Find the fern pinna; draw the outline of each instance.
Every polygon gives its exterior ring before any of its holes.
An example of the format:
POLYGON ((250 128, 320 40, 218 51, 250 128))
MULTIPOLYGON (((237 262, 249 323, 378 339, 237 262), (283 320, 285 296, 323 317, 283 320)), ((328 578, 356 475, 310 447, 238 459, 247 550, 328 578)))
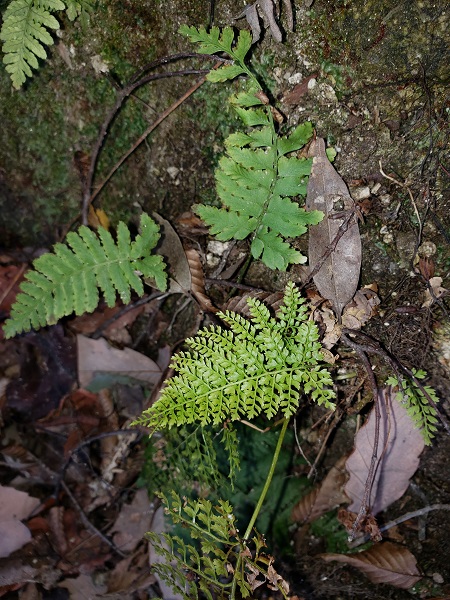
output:
POLYGON ((290 155, 306 144, 312 136, 313 130, 310 122, 297 127, 289 137, 282 137, 278 135, 272 109, 257 79, 245 64, 245 58, 251 46, 251 33, 242 30, 234 46, 234 32, 228 27, 221 33, 217 27, 207 33, 204 29, 184 26, 179 30, 190 37, 191 41, 200 43, 200 53, 226 52, 234 62, 209 72, 207 79, 212 82, 220 82, 232 79, 242 74, 249 77, 249 89, 232 97, 231 101, 243 122, 250 130, 245 133, 234 133, 225 140, 226 156, 221 159, 216 174, 216 189, 223 206, 219 208, 211 206, 199 205, 195 207, 196 212, 209 227, 212 234, 222 241, 233 239, 241 240, 250 237, 252 256, 256 259, 260 258, 269 268, 283 270, 291 263, 303 263, 307 258, 288 243, 285 238, 294 238, 306 233, 308 225, 317 224, 324 216, 320 211, 307 211, 290 198, 306 195, 306 185, 311 166, 311 159, 301 158, 290 155))
POLYGON ((159 240, 159 230, 157 224, 145 213, 141 215, 140 227, 141 233, 132 242, 127 226, 121 221, 117 229, 117 244, 106 229, 99 227, 97 235, 87 227, 81 226, 77 233, 71 231, 67 236, 67 244, 58 243, 54 247, 54 253, 44 254, 33 262, 34 270, 29 271, 13 306, 10 317, 4 325, 4 335, 9 338, 21 332, 57 322, 61 317, 70 315, 73 311, 78 315, 94 311, 99 301, 98 288, 102 291, 108 306, 114 306, 117 292, 124 303, 129 303, 131 288, 141 296, 144 292, 141 276, 154 279, 158 288, 162 290, 166 288, 166 276, 162 257, 157 255, 149 256, 159 240))
POLYGON ((4 14, 0 38, 3 42, 3 51, 5 55, 2 61, 7 65, 6 69, 10 74, 14 88, 19 89, 28 77, 32 76, 32 68, 37 70, 39 66, 38 59, 46 59, 47 55, 44 45, 49 46, 53 44, 53 39, 48 30, 59 30, 59 23, 52 13, 65 10, 68 18, 72 20, 80 16, 85 22, 92 8, 92 0, 11 0, 4 14))
POLYGON ((248 302, 252 319, 248 320, 236 313, 229 311, 217 315, 227 324, 229 329, 214 327, 200 331, 195 337, 185 341, 192 351, 176 354, 172 366, 179 373, 169 380, 157 402, 145 412, 136 422, 145 426, 161 429, 193 423, 202 425, 222 423, 227 420, 252 419, 263 413, 269 420, 280 411, 286 419, 296 412, 302 393, 309 394, 313 400, 330 408, 334 407, 331 400, 334 396, 331 377, 327 369, 320 365, 323 360, 317 326, 308 318, 304 300, 293 284, 289 283, 277 318, 272 317, 268 308, 257 299, 249 298, 248 302))

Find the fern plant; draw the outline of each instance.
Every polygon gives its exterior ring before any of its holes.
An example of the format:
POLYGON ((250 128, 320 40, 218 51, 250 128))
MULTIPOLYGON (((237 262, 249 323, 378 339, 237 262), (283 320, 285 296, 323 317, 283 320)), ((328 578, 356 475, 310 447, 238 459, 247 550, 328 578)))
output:
POLYGON ((175 356, 172 366, 179 374, 168 381, 157 402, 143 413, 136 423, 153 428, 163 429, 194 423, 204 426, 212 423, 217 425, 227 420, 253 419, 262 414, 271 419, 280 411, 287 419, 296 412, 301 394, 305 391, 316 402, 332 409, 334 405, 331 400, 334 396, 330 374, 321 364, 323 360, 317 325, 309 320, 304 300, 293 284, 289 282, 284 297, 284 302, 276 319, 272 317, 268 308, 258 299, 248 298, 251 322, 235 312, 216 313, 229 326, 229 330, 213 327, 200 331, 195 337, 185 340, 192 352, 181 352, 175 356))
MULTIPOLYGON (((395 399, 404 405, 416 428, 420 429, 426 444, 430 445, 435 433, 437 429, 436 424, 438 421, 436 408, 431 405, 426 397, 415 381, 411 379, 402 378, 401 385, 396 377, 392 376, 387 379, 386 384, 398 388, 395 399)), ((435 404, 439 402, 436 392, 431 386, 424 386, 425 390, 435 404)), ((424 379, 427 375, 425 371, 413 369, 413 373, 416 378, 420 380, 424 379)))
MULTIPOLYGON (((317 325, 309 320, 304 300, 292 282, 286 288, 282 305, 276 317, 272 317, 268 308, 259 299, 248 299, 251 321, 231 311, 217 314, 230 329, 214 327, 200 331, 194 338, 186 340, 191 352, 181 352, 174 358, 172 366, 178 373, 167 382, 158 400, 133 423, 162 430, 194 424, 202 427, 223 424, 229 429, 230 421, 255 418, 260 415, 272 420, 281 412, 282 425, 267 476, 254 510, 243 536, 239 536, 232 507, 221 499, 215 508, 206 500, 183 500, 174 491, 170 501, 163 494, 162 499, 173 521, 188 528, 192 537, 199 541, 200 548, 188 544, 176 536, 167 534, 160 538, 152 532, 149 536, 156 551, 173 560, 176 564, 155 565, 155 570, 185 599, 198 598, 199 590, 209 598, 236 599, 238 591, 242 598, 250 597, 256 587, 266 582, 270 589, 279 590, 287 599, 288 587, 272 566, 273 559, 262 552, 263 540, 253 529, 268 492, 280 454, 290 417, 297 411, 303 393, 330 409, 334 408, 332 382, 329 372, 322 365, 323 360, 317 325)), ((237 467, 234 444, 235 438, 231 435, 223 438, 226 449, 237 467)))
POLYGON ((80 16, 86 23, 89 14, 92 10, 92 0, 11 0, 3 16, 3 23, 0 33, 0 38, 3 42, 3 51, 5 55, 3 61, 6 65, 6 69, 10 74, 14 89, 19 89, 28 77, 32 77, 32 69, 38 69, 39 65, 38 59, 47 59, 47 53, 43 45, 49 46, 53 44, 53 39, 49 31, 59 29, 59 23, 52 13, 59 11, 66 11, 67 16, 71 21, 80 16))
POLYGON ((162 290, 166 288, 166 276, 162 257, 157 255, 149 256, 159 240, 159 230, 157 224, 145 213, 141 215, 140 227, 141 233, 132 242, 127 226, 121 221, 117 229, 117 243, 106 229, 100 227, 97 235, 87 227, 81 226, 77 232, 68 232, 66 245, 59 243, 54 246, 53 253, 44 254, 33 262, 34 270, 29 271, 13 306, 10 315, 4 326, 4 334, 8 338, 21 332, 55 323, 63 316, 67 316, 74 312, 78 315, 94 311, 99 301, 99 289, 101 290, 108 306, 114 306, 117 292, 124 303, 129 303, 131 289, 142 296, 144 292, 142 277, 154 278, 157 288, 162 290))
POLYGON ((305 145, 313 135, 311 122, 300 125, 287 138, 278 135, 274 112, 257 79, 244 62, 252 42, 251 35, 248 31, 241 31, 235 45, 233 29, 225 28, 221 33, 217 27, 208 32, 203 28, 182 26, 180 31, 188 36, 192 42, 200 43, 200 53, 225 52, 234 62, 210 72, 207 77, 210 82, 224 82, 245 74, 249 80, 248 89, 232 97, 231 101, 238 115, 249 130, 232 134, 225 140, 226 154, 221 160, 215 175, 217 193, 222 203, 222 208, 201 205, 195 206, 195 211, 210 228, 210 232, 222 241, 233 239, 241 240, 249 237, 251 241, 251 255, 256 259, 260 258, 269 268, 284 270, 292 263, 303 263, 307 259, 286 240, 300 236, 307 231, 307 226, 321 221, 323 214, 319 211, 307 211, 291 198, 306 195, 306 185, 311 166, 311 159, 301 158, 290 155, 305 145))

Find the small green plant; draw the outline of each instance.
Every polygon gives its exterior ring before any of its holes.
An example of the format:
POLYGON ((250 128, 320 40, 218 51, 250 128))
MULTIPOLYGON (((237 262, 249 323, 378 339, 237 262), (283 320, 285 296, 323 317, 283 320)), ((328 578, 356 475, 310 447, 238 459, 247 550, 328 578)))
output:
POLYGON ((211 206, 197 205, 194 210, 210 228, 210 232, 222 241, 233 239, 241 240, 249 237, 251 254, 256 259, 260 258, 269 268, 284 270, 292 263, 303 263, 307 259, 285 239, 299 237, 307 231, 307 226, 321 221, 323 214, 319 211, 307 211, 290 198, 306 195, 306 182, 311 169, 311 159, 299 158, 291 155, 309 141, 313 133, 312 123, 308 122, 299 126, 286 138, 278 134, 274 112, 257 79, 244 61, 251 46, 251 34, 247 31, 241 31, 235 45, 233 29, 225 28, 221 33, 217 27, 208 32, 204 29, 184 26, 179 30, 188 36, 192 42, 200 43, 200 53, 225 53, 233 60, 233 64, 224 65, 210 72, 207 77, 210 82, 224 82, 245 74, 249 80, 247 90, 231 96, 231 102, 240 118, 250 130, 231 134, 225 142, 227 150, 216 172, 216 189, 223 206, 219 208, 211 206))
MULTIPOLYGON (((231 422, 241 419, 254 419, 261 415, 272 421, 280 412, 283 417, 281 429, 265 482, 243 536, 239 536, 232 507, 221 499, 215 507, 204 500, 183 502, 174 491, 170 502, 165 495, 161 498, 174 522, 182 522, 194 539, 200 539, 200 550, 183 542, 178 536, 163 536, 175 565, 165 564, 158 572, 186 599, 197 598, 199 589, 207 596, 235 600, 238 588, 242 598, 249 597, 256 586, 266 581, 286 597, 287 585, 275 572, 271 557, 261 553, 263 538, 253 530, 273 478, 290 418, 296 411, 305 393, 316 402, 332 410, 334 394, 331 377, 323 362, 317 325, 309 319, 305 301, 292 282, 286 288, 283 303, 276 317, 271 316, 269 309, 257 299, 248 299, 251 321, 231 311, 217 314, 229 328, 212 327, 201 331, 193 338, 186 340, 191 352, 181 352, 174 358, 172 366, 178 373, 168 381, 159 398, 135 423, 158 430, 195 424, 201 427, 221 424, 228 429, 231 422), (187 581, 180 584, 180 574, 188 572, 187 581)), ((150 534, 155 549, 163 555, 167 552, 155 534, 150 534)), ((235 452, 233 440, 224 439, 229 451, 235 452)))
POLYGON ((44 45, 51 46, 54 40, 48 30, 59 30, 59 23, 52 13, 65 10, 67 16, 71 21, 80 16, 85 23, 92 9, 92 0, 11 0, 4 14, 0 37, 3 42, 3 51, 5 55, 2 61, 7 65, 6 69, 10 74, 14 88, 19 89, 28 77, 32 77, 32 69, 39 69, 38 59, 46 59, 47 55, 44 45))
POLYGON ((142 214, 140 225, 141 233, 132 242, 127 226, 121 221, 117 228, 117 244, 108 231, 100 227, 97 235, 84 225, 79 228, 78 233, 70 232, 67 236, 67 244, 56 243, 53 253, 44 254, 34 261, 34 270, 29 271, 13 306, 10 315, 4 326, 5 337, 9 338, 21 332, 55 323, 63 316, 67 316, 74 312, 78 315, 94 311, 99 301, 98 288, 102 291, 108 306, 114 306, 117 292, 124 303, 129 303, 131 288, 141 296, 144 292, 141 277, 153 278, 158 288, 163 290, 166 286, 166 276, 162 257, 157 255, 149 256, 159 239, 158 226, 148 215, 142 214))
MULTIPOLYGON (((401 385, 396 377, 392 376, 387 379, 386 383, 391 386, 399 388, 396 394, 396 400, 404 405, 409 415, 417 428, 421 430, 423 436, 426 444, 430 445, 435 433, 437 429, 436 424, 438 422, 436 409, 431 405, 423 392, 414 380, 403 377, 401 381, 401 385)), ((436 392, 431 386, 424 386, 424 389, 434 403, 440 402, 436 392)), ((413 369, 414 377, 420 380, 425 379, 427 375, 426 371, 413 369)))

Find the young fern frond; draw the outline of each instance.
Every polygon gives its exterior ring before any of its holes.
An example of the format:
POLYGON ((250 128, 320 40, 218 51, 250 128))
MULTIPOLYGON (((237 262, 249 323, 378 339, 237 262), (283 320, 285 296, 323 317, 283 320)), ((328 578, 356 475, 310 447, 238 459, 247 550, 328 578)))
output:
POLYGON ((20 285, 21 291, 12 307, 10 317, 4 325, 4 334, 8 338, 21 332, 55 323, 63 316, 67 316, 74 312, 78 315, 94 311, 99 301, 99 288, 102 292, 109 307, 115 305, 117 292, 124 303, 129 303, 131 289, 141 296, 144 292, 142 277, 154 278, 157 288, 162 290, 166 288, 166 275, 162 257, 157 255, 149 256, 159 239, 158 226, 148 215, 142 214, 140 225, 141 233, 132 242, 127 226, 121 221, 118 226, 116 243, 108 231, 100 227, 97 235, 85 226, 81 226, 77 232, 70 232, 67 236, 67 244, 58 243, 54 247, 54 252, 43 255, 34 261, 34 269, 26 274, 26 280, 20 285))
POLYGON ((233 46, 234 35, 231 29, 225 28, 221 35, 216 27, 208 33, 203 29, 198 30, 193 27, 183 27, 180 31, 188 35, 191 41, 200 43, 200 53, 226 52, 234 62, 212 71, 208 74, 208 79, 213 82, 229 80, 241 75, 248 75, 250 82, 247 91, 239 93, 231 98, 234 108, 245 125, 254 130, 231 134, 225 142, 227 154, 220 161, 215 175, 217 193, 222 203, 221 208, 197 204, 195 211, 210 228, 210 232, 220 240, 243 239, 250 237, 252 257, 263 261, 269 268, 284 270, 292 263, 302 263, 307 260, 300 252, 292 247, 286 239, 300 236, 307 231, 307 226, 321 221, 323 214, 319 211, 306 211, 290 198, 306 195, 307 179, 311 169, 312 160, 285 156, 298 150, 308 142, 313 132, 312 125, 308 122, 297 127, 289 137, 281 137, 277 133, 271 108, 257 79, 245 64, 245 58, 251 45, 251 35, 244 31, 240 33, 235 46, 233 46))
POLYGON ((6 65, 6 69, 10 74, 14 89, 19 89, 28 77, 32 77, 32 69, 39 69, 38 59, 46 59, 47 55, 44 45, 48 46, 53 45, 53 39, 48 30, 58 30, 60 26, 57 20, 52 13, 67 9, 68 18, 72 20, 79 16, 86 18, 87 14, 93 9, 91 0, 22 0, 12 0, 4 13, 3 23, 0 33, 0 38, 3 42, 3 51, 5 55, 3 61, 6 65))
POLYGON ((255 589, 267 581, 272 589, 281 591, 282 595, 287 598, 285 591, 286 584, 272 567, 273 559, 262 551, 265 546, 264 538, 256 533, 251 541, 240 538, 232 506, 226 501, 220 499, 215 507, 207 499, 191 500, 182 498, 172 491, 170 499, 163 494, 159 494, 166 511, 174 524, 179 524, 190 533, 192 539, 199 541, 197 546, 187 543, 177 535, 149 532, 146 537, 150 540, 153 549, 167 560, 152 564, 152 570, 185 600, 191 600, 205 597, 211 600, 228 600, 235 597, 232 588, 237 587, 242 598, 250 598, 255 589))
POLYGON ((323 360, 317 326, 306 318, 304 300, 293 284, 289 282, 284 297, 284 306, 279 319, 271 317, 269 310, 258 299, 249 299, 248 303, 253 320, 249 321, 238 314, 229 311, 217 314, 229 326, 228 330, 214 327, 200 331, 195 337, 186 340, 191 352, 182 352, 175 356, 172 365, 178 374, 169 380, 157 402, 143 413, 136 423, 159 429, 193 423, 202 425, 222 423, 227 420, 252 419, 263 413, 270 419, 280 411, 287 418, 296 412, 302 393, 309 394, 313 400, 330 408, 334 408, 332 401, 334 395, 330 373, 320 364, 323 360))
MULTIPOLYGON (((437 413, 415 381, 403 377, 400 386, 397 377, 392 376, 386 380, 387 385, 400 388, 395 397, 397 401, 404 405, 416 428, 420 429, 426 444, 430 445, 437 429, 436 424, 438 422, 437 413)), ((436 405, 439 401, 436 392, 431 386, 424 386, 425 390, 436 405)), ((425 371, 413 369, 414 376, 421 381, 427 376, 425 371)))

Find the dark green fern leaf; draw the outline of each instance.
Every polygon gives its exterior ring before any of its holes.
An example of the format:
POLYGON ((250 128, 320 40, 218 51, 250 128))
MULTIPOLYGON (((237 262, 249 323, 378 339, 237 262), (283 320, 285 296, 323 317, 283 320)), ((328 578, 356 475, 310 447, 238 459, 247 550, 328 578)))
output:
POLYGON ((333 408, 331 400, 334 396, 331 377, 327 369, 321 366, 322 358, 317 326, 307 318, 303 299, 292 283, 287 285, 284 300, 284 306, 278 319, 272 318, 266 306, 256 299, 247 300, 253 320, 248 320, 233 312, 217 313, 231 329, 227 330, 216 327, 200 331, 195 337, 187 340, 191 353, 182 352, 175 356, 173 366, 178 374, 169 380, 158 401, 139 418, 136 423, 161 429, 193 423, 202 425, 222 423, 227 420, 252 419, 263 413, 270 419, 280 411, 287 418, 296 412, 302 393, 307 393, 318 403, 333 408))
POLYGON ((44 254, 33 262, 34 270, 26 274, 26 279, 21 285, 21 291, 12 307, 10 318, 4 325, 5 337, 12 337, 18 333, 57 322, 61 317, 70 315, 73 311, 78 315, 94 311, 99 301, 99 288, 103 294, 108 306, 114 306, 117 292, 124 303, 129 303, 131 290, 142 296, 144 292, 142 277, 154 278, 157 288, 164 290, 166 286, 166 274, 161 256, 150 255, 159 238, 158 227, 148 215, 142 214, 140 223, 141 233, 132 241, 127 227, 122 221, 118 226, 116 243, 107 229, 99 228, 97 235, 85 226, 80 227, 77 233, 71 231, 67 236, 67 244, 55 244, 53 253, 44 254))

